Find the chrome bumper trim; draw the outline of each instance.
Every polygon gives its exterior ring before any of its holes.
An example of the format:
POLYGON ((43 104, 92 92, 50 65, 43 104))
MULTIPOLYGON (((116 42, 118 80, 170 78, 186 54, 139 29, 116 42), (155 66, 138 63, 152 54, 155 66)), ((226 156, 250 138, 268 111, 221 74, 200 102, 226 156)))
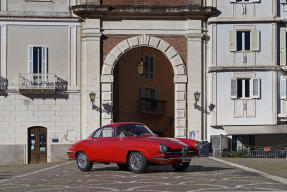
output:
POLYGON ((70 154, 74 154, 76 152, 68 151, 65 153, 70 154))
POLYGON ((164 158, 166 157, 162 157, 160 158, 151 158, 154 160, 181 160, 192 159, 192 157, 170 157, 164 158))

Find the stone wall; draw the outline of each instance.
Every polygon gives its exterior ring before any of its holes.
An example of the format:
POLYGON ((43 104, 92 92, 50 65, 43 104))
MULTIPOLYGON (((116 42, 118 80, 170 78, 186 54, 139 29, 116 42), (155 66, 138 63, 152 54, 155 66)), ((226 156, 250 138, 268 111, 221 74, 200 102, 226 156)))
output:
POLYGON ((66 151, 66 145, 72 144, 81 139, 80 130, 81 130, 80 119, 80 92, 75 92, 73 93, 69 93, 65 95, 22 95, 18 93, 9 93, 6 95, 0 95, 0 163, 3 164, 27 163, 27 148, 26 148, 28 140, 28 128, 36 126, 39 126, 47 128, 47 160, 48 162, 62 159, 66 151), (57 146, 63 145, 53 153, 52 147, 49 149, 53 139, 58 139, 57 146))
POLYGON ((51 161, 53 162, 66 160, 67 158, 67 153, 66 153, 68 150, 72 145, 70 144, 53 144, 50 146, 51 152, 51 161))
POLYGON ((7 164, 24 164, 25 162, 25 145, 0 145, 0 165, 7 164))

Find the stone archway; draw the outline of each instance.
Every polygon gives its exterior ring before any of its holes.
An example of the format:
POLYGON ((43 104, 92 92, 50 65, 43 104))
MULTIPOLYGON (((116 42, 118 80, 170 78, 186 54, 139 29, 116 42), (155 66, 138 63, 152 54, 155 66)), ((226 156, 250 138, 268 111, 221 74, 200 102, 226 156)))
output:
POLYGON ((113 104, 112 96, 113 92, 113 69, 117 62, 123 54, 136 47, 141 47, 141 46, 154 48, 160 51, 167 57, 173 68, 174 72, 175 98, 175 137, 186 137, 186 131, 187 125, 186 121, 187 97, 187 81, 186 68, 182 59, 180 55, 174 47, 167 42, 159 38, 145 35, 141 35, 143 36, 138 36, 127 39, 121 42, 110 51, 105 60, 103 65, 101 77, 101 97, 102 115, 101 117, 102 121, 102 125, 111 123, 113 118, 112 113, 107 110, 103 110, 108 106, 112 106, 113 104))

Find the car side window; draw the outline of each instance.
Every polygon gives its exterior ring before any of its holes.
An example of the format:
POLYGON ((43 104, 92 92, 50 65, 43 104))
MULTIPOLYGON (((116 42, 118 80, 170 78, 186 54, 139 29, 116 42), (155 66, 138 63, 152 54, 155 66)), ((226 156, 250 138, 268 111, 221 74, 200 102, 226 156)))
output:
POLYGON ((115 132, 113 127, 104 127, 102 132, 100 136, 101 137, 105 138, 108 137, 114 137, 115 133, 114 135, 115 132))
POLYGON ((103 129, 104 128, 101 128, 97 129, 94 133, 93 138, 99 138, 103 129))

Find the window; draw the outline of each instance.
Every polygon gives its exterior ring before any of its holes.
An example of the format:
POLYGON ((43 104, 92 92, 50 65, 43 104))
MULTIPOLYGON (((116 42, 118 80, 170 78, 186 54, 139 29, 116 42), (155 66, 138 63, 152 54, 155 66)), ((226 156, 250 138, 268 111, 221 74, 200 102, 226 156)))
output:
POLYGON ((234 52, 239 51, 260 51, 260 32, 256 30, 234 30, 230 31, 230 42, 229 40, 230 46, 229 44, 230 51, 234 52))
POLYGON ((280 33, 280 64, 281 66, 285 66, 286 64, 286 54, 287 46, 286 48, 287 43, 286 32, 287 34, 287 29, 285 28, 281 28, 280 33))
POLYGON ((280 99, 285 100, 287 99, 287 77, 285 76, 281 76, 280 83, 280 99))
POLYGON ((237 51, 250 51, 250 31, 237 31, 236 37, 238 38, 236 38, 237 44, 237 51))
POLYGON ((261 0, 230 0, 231 3, 250 3, 248 2, 253 3, 260 3, 261 0))
POLYGON ((152 79, 150 80, 154 79, 154 57, 152 56, 145 55, 144 58, 144 68, 146 71, 145 78, 148 79, 152 79))
POLYGON ((101 134, 103 128, 101 128, 97 129, 94 133, 93 138, 99 138, 101 134))
POLYGON ((107 137, 114 137, 114 128, 112 127, 104 127, 100 137, 106 138, 107 137))
POLYGON ((154 100, 159 100, 159 91, 155 89, 149 88, 141 88, 141 98, 149 99, 154 100))
POLYGON ((232 78, 231 81, 231 98, 234 99, 242 99, 251 98, 256 99, 260 98, 261 94, 260 91, 260 82, 261 82, 259 78, 232 78))
POLYGON ((29 73, 48 73, 48 48, 44 46, 29 46, 28 50, 28 54, 29 58, 28 57, 29 63, 29 73))
POLYGON ((158 112, 160 109, 160 105, 161 101, 159 99, 159 94, 158 90, 153 89, 149 88, 141 88, 141 95, 140 102, 141 110, 143 111, 154 112, 158 112))

